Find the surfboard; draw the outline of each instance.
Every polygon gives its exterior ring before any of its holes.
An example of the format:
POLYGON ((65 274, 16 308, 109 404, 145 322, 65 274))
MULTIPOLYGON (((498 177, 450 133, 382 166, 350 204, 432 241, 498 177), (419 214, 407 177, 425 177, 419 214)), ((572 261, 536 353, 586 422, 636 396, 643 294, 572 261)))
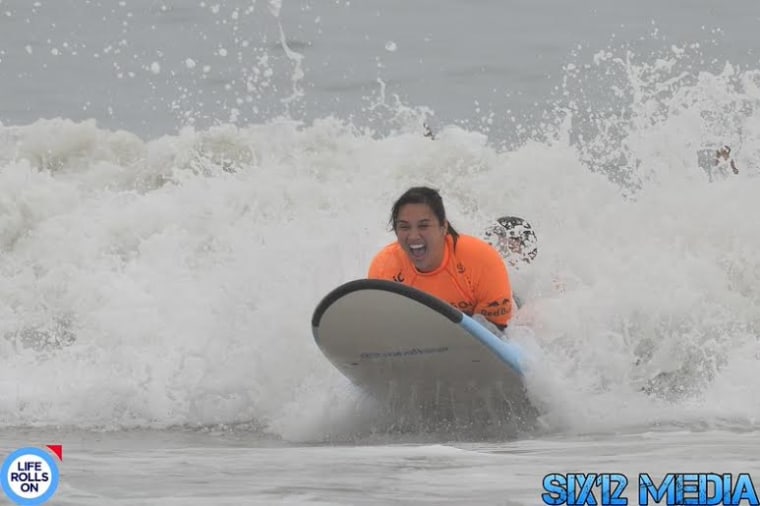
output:
POLYGON ((535 411, 528 398, 524 382, 524 354, 516 344, 502 340, 472 318, 444 301, 408 286, 393 281, 360 279, 339 286, 326 295, 316 307, 312 319, 312 332, 317 345, 328 360, 350 381, 401 415, 468 424, 477 422, 520 425, 535 417, 535 411))

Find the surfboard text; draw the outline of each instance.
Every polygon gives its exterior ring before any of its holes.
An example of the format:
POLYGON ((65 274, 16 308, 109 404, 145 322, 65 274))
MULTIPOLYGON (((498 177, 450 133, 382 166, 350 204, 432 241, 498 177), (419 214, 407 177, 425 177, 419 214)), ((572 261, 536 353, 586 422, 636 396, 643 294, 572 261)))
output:
POLYGON ((383 352, 364 352, 360 354, 360 358, 365 359, 387 358, 392 357, 397 357, 419 355, 438 353, 442 353, 448 351, 449 347, 437 347, 435 348, 414 348, 406 350, 402 350, 383 352))

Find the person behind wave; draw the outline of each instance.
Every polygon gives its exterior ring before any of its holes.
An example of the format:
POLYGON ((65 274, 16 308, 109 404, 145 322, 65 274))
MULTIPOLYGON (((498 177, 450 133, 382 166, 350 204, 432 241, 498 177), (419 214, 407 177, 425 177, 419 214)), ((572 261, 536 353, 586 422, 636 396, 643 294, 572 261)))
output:
POLYGON ((421 186, 408 189, 392 206, 390 223, 398 241, 386 246, 376 255, 370 265, 368 278, 391 280, 413 287, 445 301, 484 324, 493 332, 498 334, 505 329, 514 312, 512 292, 508 271, 499 253, 486 242, 478 238, 458 233, 447 220, 443 202, 438 190, 421 186))

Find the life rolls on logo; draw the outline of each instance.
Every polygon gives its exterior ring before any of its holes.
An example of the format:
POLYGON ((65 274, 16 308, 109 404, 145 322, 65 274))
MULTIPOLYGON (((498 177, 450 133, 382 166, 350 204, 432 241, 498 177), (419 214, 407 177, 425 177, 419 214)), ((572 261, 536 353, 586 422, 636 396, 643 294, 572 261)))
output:
POLYGON ((59 472, 56 458, 47 451, 36 447, 26 447, 17 450, 7 457, 3 463, 0 479, 4 493, 14 503, 20 506, 34 506, 44 504, 55 494, 59 483, 59 472))

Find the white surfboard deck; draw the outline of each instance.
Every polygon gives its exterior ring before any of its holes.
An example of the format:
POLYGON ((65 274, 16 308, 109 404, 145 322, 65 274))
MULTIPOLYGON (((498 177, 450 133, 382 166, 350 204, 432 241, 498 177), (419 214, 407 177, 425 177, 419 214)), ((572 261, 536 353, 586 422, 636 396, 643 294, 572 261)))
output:
POLYGON ((382 402, 427 416, 441 417, 468 422, 477 419, 500 423, 516 417, 533 417, 533 409, 528 400, 523 380, 521 349, 516 345, 502 340, 470 317, 443 301, 405 285, 389 281, 361 279, 347 283, 330 292, 315 309, 312 321, 313 334, 318 346, 331 363, 350 380, 382 402))

